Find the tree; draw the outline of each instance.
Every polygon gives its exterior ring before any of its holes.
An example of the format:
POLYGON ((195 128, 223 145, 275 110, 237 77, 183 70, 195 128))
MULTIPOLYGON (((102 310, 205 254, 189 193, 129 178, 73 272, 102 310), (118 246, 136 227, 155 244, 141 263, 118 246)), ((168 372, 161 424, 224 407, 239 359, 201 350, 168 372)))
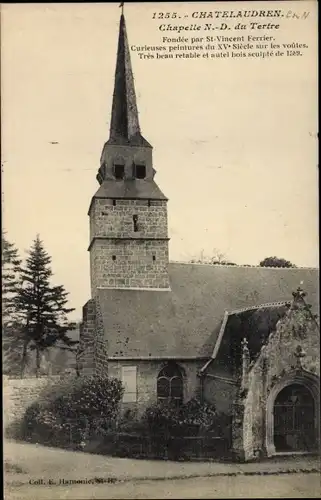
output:
POLYGON ((17 295, 15 299, 15 307, 23 319, 23 349, 21 369, 21 374, 23 377, 26 361, 28 348, 36 352, 36 376, 39 375, 41 359, 41 355, 51 347, 60 343, 71 349, 78 341, 71 340, 67 334, 68 330, 73 329, 75 325, 68 320, 67 315, 75 309, 67 307, 68 299, 68 294, 62 285, 55 286, 50 283, 53 274, 50 265, 52 259, 45 250, 42 242, 38 236, 37 236, 28 252, 28 257, 24 266, 19 267, 21 282, 17 289, 17 295))
POLYGON ((204 254, 204 250, 202 250, 199 256, 195 257, 190 260, 190 263, 207 264, 218 265, 216 264, 225 265, 238 265, 234 263, 229 261, 225 255, 225 254, 216 249, 213 249, 212 254, 212 256, 207 256, 204 254))
POLYGON ((8 375, 16 375, 21 356, 22 344, 22 338, 19 319, 19 315, 15 308, 16 287, 19 281, 19 267, 22 261, 19 257, 17 248, 5 236, 5 234, 2 230, 2 335, 3 357, 3 372, 8 375))
POLYGON ((19 279, 19 267, 21 263, 21 259, 19 258, 18 251, 14 244, 7 240, 3 231, 2 233, 2 313, 3 317, 2 318, 3 324, 9 325, 15 322, 16 317, 16 313, 14 305, 14 300, 16 293, 16 289, 19 279))
POLYGON ((295 268, 296 266, 289 261, 283 258, 279 258, 275 256, 271 257, 267 257, 260 262, 260 267, 270 267, 289 268, 295 268))

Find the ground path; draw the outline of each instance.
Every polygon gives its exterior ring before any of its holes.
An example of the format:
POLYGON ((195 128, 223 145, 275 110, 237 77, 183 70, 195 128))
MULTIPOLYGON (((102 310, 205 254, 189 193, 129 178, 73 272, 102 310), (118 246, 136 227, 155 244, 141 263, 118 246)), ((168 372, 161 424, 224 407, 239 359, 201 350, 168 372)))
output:
POLYGON ((320 475, 315 473, 309 474, 285 474, 277 476, 232 476, 154 481, 141 481, 137 480, 114 484, 96 485, 48 486, 24 486, 6 489, 6 500, 27 500, 94 499, 173 499, 214 498, 320 498, 320 475))
POLYGON ((274 459, 259 463, 235 464, 212 462, 174 462, 154 460, 138 460, 126 458, 118 458, 64 450, 33 444, 20 443, 9 441, 4 444, 4 457, 12 471, 6 473, 6 500, 89 498, 214 498, 256 498, 309 497, 320 498, 320 460, 316 457, 305 457, 274 459), (94 484, 68 484, 68 481, 81 481, 85 483, 91 480, 94 484), (97 484, 97 481, 104 481, 104 484, 97 484))

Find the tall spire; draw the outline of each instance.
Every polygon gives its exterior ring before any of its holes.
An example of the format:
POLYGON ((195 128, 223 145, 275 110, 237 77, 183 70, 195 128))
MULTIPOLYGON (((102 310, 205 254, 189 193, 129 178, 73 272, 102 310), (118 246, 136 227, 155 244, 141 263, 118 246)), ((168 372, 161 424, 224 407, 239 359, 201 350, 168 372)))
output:
POLYGON ((127 144, 134 145, 149 145, 145 139, 141 135, 138 114, 133 74, 132 69, 126 29, 125 18, 123 12, 123 5, 121 4, 122 11, 120 19, 118 45, 116 65, 114 89, 112 106, 109 144, 114 144, 123 145, 127 144))

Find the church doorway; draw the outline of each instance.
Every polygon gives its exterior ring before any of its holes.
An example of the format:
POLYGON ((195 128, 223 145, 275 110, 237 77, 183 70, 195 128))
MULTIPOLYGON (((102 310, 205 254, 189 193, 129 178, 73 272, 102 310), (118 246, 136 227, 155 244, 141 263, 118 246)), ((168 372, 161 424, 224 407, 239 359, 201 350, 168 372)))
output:
POLYGON ((297 383, 293 383, 283 388, 278 394, 275 400, 273 412, 274 419, 274 430, 273 428, 275 452, 309 452, 315 449, 317 440, 315 423, 316 413, 314 397, 308 388, 301 384, 297 383))

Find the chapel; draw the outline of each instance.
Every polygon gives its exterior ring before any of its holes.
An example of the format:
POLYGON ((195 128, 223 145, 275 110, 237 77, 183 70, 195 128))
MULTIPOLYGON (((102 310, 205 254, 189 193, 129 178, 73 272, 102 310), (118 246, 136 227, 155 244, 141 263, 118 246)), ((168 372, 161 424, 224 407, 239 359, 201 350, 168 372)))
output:
POLYGON ((141 415, 147 406, 158 401, 175 401, 178 405, 195 397, 214 403, 218 411, 229 418, 231 423, 226 429, 231 448, 237 457, 246 460, 267 454, 313 452, 319 443, 320 429, 319 409, 320 333, 318 322, 318 269, 304 268, 277 268, 179 263, 169 261, 169 239, 167 217, 167 198, 157 184, 153 160, 153 148, 141 132, 125 18, 121 13, 109 137, 103 147, 97 177, 99 186, 89 205, 90 235, 89 249, 90 263, 91 297, 83 308, 83 319, 80 330, 79 360, 82 374, 107 374, 122 379, 125 389, 121 408, 137 416, 141 415))

